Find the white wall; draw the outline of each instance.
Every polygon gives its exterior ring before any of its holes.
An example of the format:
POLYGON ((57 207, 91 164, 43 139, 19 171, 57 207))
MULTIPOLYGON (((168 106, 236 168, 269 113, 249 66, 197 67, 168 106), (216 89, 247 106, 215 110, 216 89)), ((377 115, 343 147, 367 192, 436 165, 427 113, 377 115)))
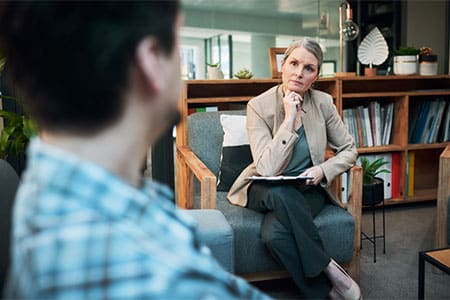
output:
POLYGON ((240 70, 244 68, 251 70, 251 51, 250 42, 238 41, 233 41, 233 74, 237 73, 240 70))
POLYGON ((446 42, 448 41, 447 30, 448 23, 447 16, 447 8, 448 4, 446 0, 430 0, 426 1, 408 0, 405 4, 405 18, 403 24, 405 27, 403 31, 404 33, 406 29, 406 40, 402 37, 402 46, 410 46, 418 48, 423 47, 431 47, 433 53, 438 55, 438 74, 443 74, 445 67, 445 57, 449 55, 446 51, 446 42))

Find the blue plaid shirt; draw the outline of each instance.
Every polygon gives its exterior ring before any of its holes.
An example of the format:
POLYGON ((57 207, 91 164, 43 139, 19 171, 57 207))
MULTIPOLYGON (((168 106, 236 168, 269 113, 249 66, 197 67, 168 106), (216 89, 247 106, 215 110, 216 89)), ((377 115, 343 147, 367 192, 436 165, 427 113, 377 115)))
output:
POLYGON ((221 299, 234 298, 259 299, 267 297, 241 279, 223 270, 210 254, 207 248, 200 245, 195 234, 195 222, 174 207, 172 202, 173 194, 167 187, 143 180, 142 189, 136 189, 106 170, 35 138, 31 143, 28 154, 28 167, 17 195, 14 211, 13 240, 12 253, 13 258, 7 297, 22 298, 97 299, 101 298, 188 299, 221 299))

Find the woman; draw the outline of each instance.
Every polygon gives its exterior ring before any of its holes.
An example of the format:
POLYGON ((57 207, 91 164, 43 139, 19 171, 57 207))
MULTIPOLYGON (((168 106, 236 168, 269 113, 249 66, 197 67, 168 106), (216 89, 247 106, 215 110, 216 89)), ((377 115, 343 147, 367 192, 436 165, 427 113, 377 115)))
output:
POLYGON ((229 191, 228 198, 230 202, 265 214, 261 234, 262 238, 272 255, 285 266, 298 286, 307 298, 358 299, 362 296, 359 287, 338 264, 325 253, 321 239, 313 222, 313 218, 320 212, 328 198, 323 187, 341 173, 347 170, 355 163, 357 156, 356 148, 339 115, 336 110, 330 95, 310 88, 318 78, 323 57, 319 44, 313 40, 305 38, 292 43, 288 49, 282 62, 282 84, 272 88, 251 100, 247 106, 247 129, 254 162, 241 173, 229 191), (247 177, 255 175, 269 176, 298 174, 313 177, 302 184, 294 182, 271 183, 256 181, 249 181, 247 177), (325 154, 327 143, 334 151, 336 155, 325 161, 325 154))

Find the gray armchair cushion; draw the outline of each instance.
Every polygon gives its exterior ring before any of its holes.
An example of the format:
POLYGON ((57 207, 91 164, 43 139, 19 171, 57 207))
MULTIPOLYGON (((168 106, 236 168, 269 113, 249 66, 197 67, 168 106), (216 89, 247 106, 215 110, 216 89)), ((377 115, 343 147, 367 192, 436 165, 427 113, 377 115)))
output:
MULTIPOLYGON (((232 227, 234 234, 235 269, 237 274, 256 272, 283 270, 284 268, 277 263, 272 257, 261 240, 260 231, 264 215, 249 209, 233 205, 228 202, 226 198, 226 192, 217 192, 217 209, 221 210, 232 227)), ((326 252, 337 261, 343 263, 347 263, 351 261, 353 253, 353 245, 354 223, 352 216, 342 208, 332 204, 328 204, 316 217, 314 221, 322 238, 326 252)))
POLYGON ((197 231, 202 242, 210 248, 212 254, 223 267, 228 271, 234 273, 234 244, 233 231, 223 214, 219 210, 205 209, 193 209, 191 210, 184 210, 184 212, 194 218, 197 222, 197 231))
POLYGON ((19 184, 19 178, 16 172, 8 162, 0 159, 0 246, 0 295, 2 294, 2 290, 4 285, 9 265, 10 251, 10 244, 12 216, 12 209, 16 192, 19 184))

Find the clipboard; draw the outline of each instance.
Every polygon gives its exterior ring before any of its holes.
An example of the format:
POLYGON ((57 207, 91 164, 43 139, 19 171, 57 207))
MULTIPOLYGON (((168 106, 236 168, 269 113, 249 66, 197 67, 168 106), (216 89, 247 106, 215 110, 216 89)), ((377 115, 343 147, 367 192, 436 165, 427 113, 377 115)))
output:
POLYGON ((295 176, 285 176, 281 175, 279 176, 253 176, 247 177, 247 179, 257 181, 295 181, 293 180, 301 181, 305 181, 309 179, 313 179, 313 177, 309 176, 299 176, 301 175, 295 176))

